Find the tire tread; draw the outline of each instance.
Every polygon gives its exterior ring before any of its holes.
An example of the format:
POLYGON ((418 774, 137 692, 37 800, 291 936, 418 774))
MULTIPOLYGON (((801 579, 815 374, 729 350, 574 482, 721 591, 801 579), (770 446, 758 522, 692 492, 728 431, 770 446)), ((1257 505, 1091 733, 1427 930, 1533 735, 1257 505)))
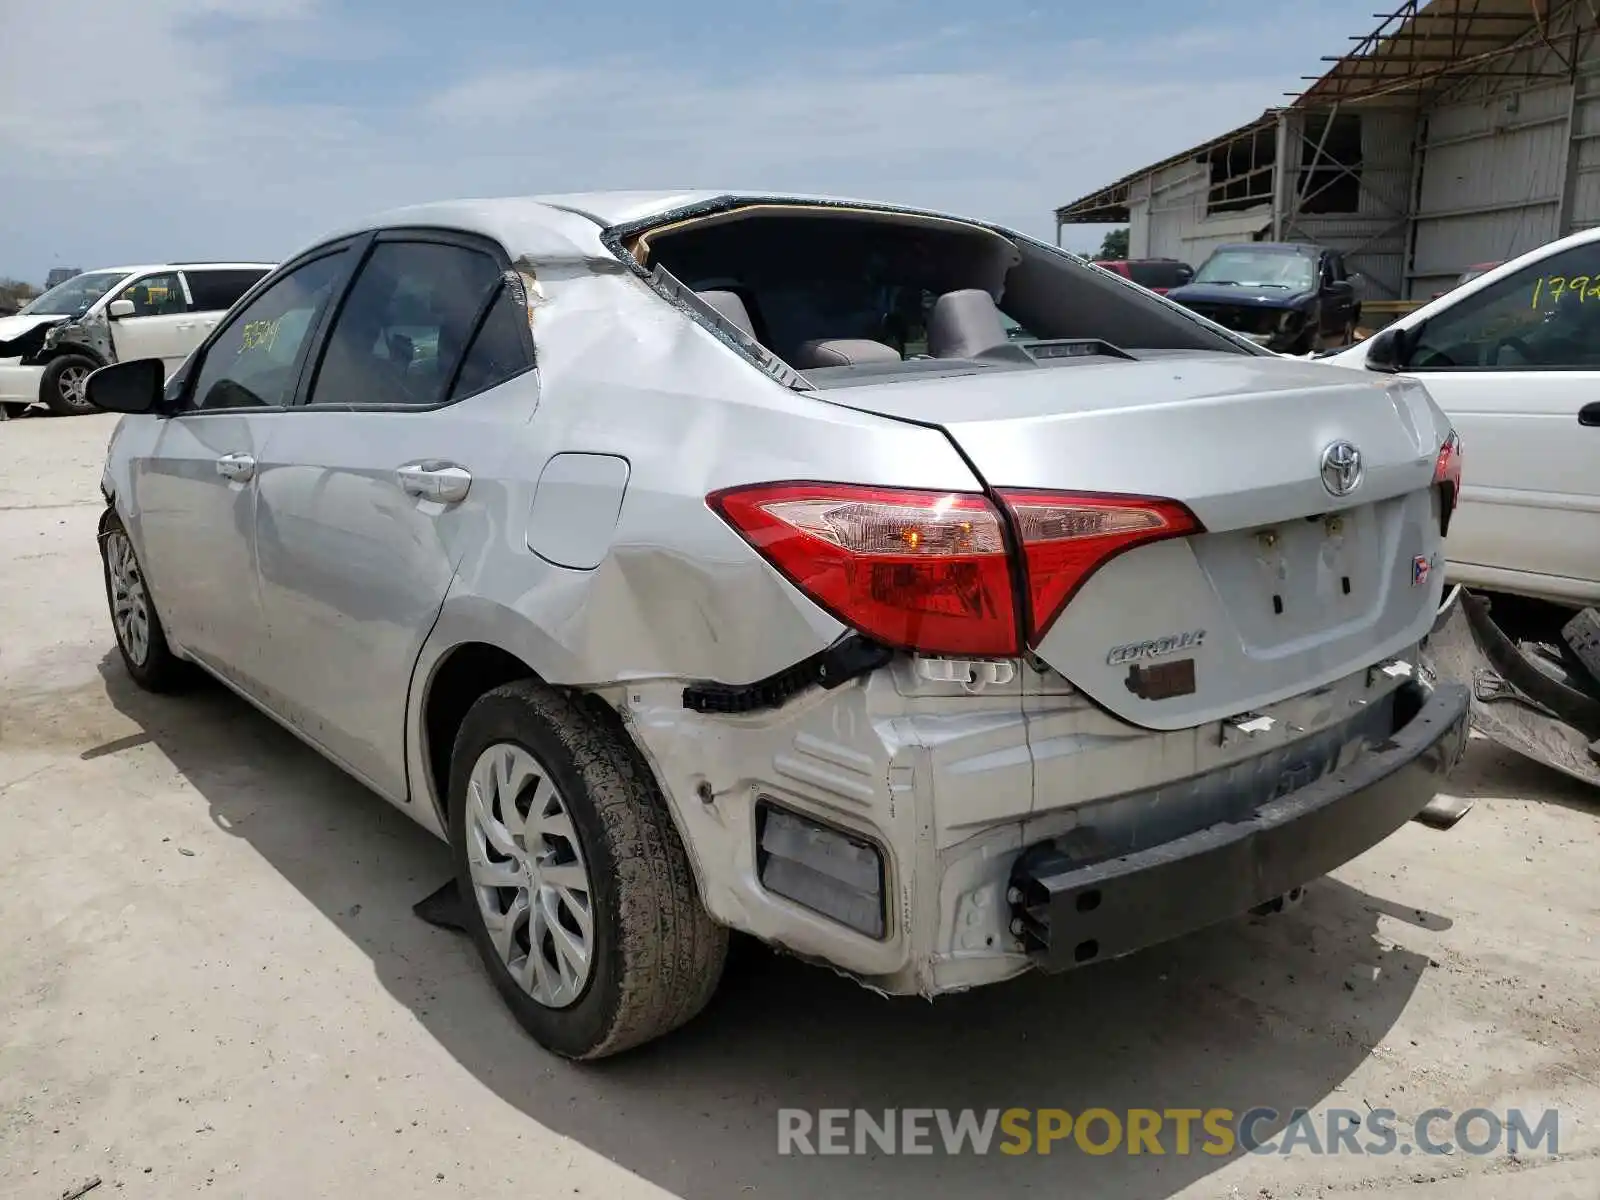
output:
MULTIPOLYGON (((557 737, 573 762, 589 803, 593 807, 616 864, 620 963, 618 1003, 599 1039, 572 1057, 588 1061, 611 1056, 655 1039, 687 1023, 706 1006, 719 984, 727 948, 727 930, 713 921, 701 903, 688 858, 660 788, 634 748, 574 698, 531 680, 519 680, 490 690, 473 706, 504 703, 516 706, 557 737)), ((459 755, 471 724, 470 714, 455 745, 459 755)))

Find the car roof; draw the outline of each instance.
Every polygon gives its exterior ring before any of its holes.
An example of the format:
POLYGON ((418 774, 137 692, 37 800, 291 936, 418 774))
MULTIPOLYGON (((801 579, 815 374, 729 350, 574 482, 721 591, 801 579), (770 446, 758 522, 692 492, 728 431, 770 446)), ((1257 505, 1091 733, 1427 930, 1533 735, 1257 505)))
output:
POLYGON ((1229 243, 1216 246, 1217 251, 1236 250, 1263 251, 1269 253, 1296 254, 1308 256, 1323 253, 1323 248, 1316 245, 1300 243, 1272 242, 1252 242, 1248 243, 1229 243))
POLYGON ((173 262, 91 268, 78 273, 87 274, 115 273, 126 274, 145 273, 164 270, 181 270, 201 268, 240 269, 255 269, 272 270, 276 264, 256 262, 173 262))
POLYGON ((800 204, 840 207, 860 206, 978 224, 971 217, 874 201, 833 196, 728 190, 687 190, 679 191, 612 191, 452 200, 391 209, 333 231, 317 244, 374 230, 405 227, 452 229, 483 236, 502 245, 513 258, 562 258, 609 254, 598 236, 606 228, 644 223, 689 209, 732 203, 800 204))

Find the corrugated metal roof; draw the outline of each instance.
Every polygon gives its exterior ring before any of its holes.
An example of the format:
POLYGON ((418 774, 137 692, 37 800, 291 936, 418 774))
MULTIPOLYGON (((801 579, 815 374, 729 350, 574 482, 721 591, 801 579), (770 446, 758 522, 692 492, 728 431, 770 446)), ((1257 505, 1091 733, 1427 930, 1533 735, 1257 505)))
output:
MULTIPOLYGON (((1356 45, 1347 53, 1323 58, 1333 64, 1322 76, 1308 76, 1311 85, 1293 98, 1291 107, 1320 108, 1382 99, 1392 104, 1397 97, 1420 97, 1452 78, 1492 69, 1493 62, 1532 42, 1547 40, 1553 11, 1590 0, 1406 0, 1387 14, 1379 14, 1382 23, 1369 34, 1350 38, 1356 45)), ((1211 150, 1272 123, 1278 110, 1270 109, 1257 120, 1135 172, 1055 210, 1058 223, 1122 223, 1128 221, 1128 190, 1135 181, 1182 161, 1199 157, 1211 150)))
POLYGON ((1171 166, 1203 156, 1214 149, 1272 126, 1276 119, 1276 110, 1269 110, 1255 120, 1201 144, 1133 172, 1102 188, 1055 210, 1057 223, 1106 223, 1125 222, 1129 219, 1127 206, 1129 189, 1134 182, 1171 166))
POLYGON ((1448 79, 1477 72, 1517 48, 1548 35, 1553 13, 1576 0, 1408 0, 1380 19, 1382 23, 1369 34, 1350 39, 1357 44, 1345 54, 1325 56, 1322 61, 1334 64, 1321 76, 1304 76, 1311 84, 1292 102, 1299 108, 1425 95, 1448 79))

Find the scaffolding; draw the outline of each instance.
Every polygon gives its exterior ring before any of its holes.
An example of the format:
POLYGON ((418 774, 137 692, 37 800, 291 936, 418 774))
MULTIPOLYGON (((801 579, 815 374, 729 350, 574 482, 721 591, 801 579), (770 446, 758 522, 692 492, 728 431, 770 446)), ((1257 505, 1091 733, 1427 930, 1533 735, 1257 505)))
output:
MULTIPOLYGON (((1335 229, 1339 247, 1349 258, 1379 246, 1387 257, 1409 256, 1410 227, 1416 215, 1424 150, 1428 150, 1426 113, 1469 87, 1527 89, 1545 81, 1575 81, 1583 42, 1600 27, 1600 0, 1408 0, 1374 16, 1379 23, 1368 33, 1352 37, 1349 51, 1324 57, 1325 73, 1303 77, 1308 86, 1250 123, 1124 177, 1055 210, 1057 244, 1067 224, 1128 223, 1135 203, 1150 220, 1186 205, 1203 221, 1224 213, 1259 211, 1263 220, 1250 236, 1258 240, 1315 241, 1335 229), (1203 210, 1197 202, 1198 173, 1189 173, 1159 190, 1154 182, 1185 162, 1206 173, 1203 210)), ((1399 298, 1410 275, 1408 263, 1368 278, 1369 294, 1399 298)))

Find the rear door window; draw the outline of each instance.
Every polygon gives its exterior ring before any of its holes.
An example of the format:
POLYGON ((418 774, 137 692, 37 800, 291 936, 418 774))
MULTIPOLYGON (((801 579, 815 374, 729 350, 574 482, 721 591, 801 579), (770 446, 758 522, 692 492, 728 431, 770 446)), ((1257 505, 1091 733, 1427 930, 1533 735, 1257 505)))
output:
POLYGON ((192 269, 184 271, 195 312, 222 312, 228 310, 253 286, 269 272, 267 268, 244 269, 240 268, 214 268, 192 269))
POLYGON ((502 283, 500 266, 489 253, 458 244, 420 241, 384 241, 377 244, 365 262, 332 326, 308 401, 311 405, 430 407, 444 402, 473 330, 502 283))
POLYGON ((520 297, 520 289, 508 280, 502 284, 465 357, 450 395, 450 401, 459 400, 493 388, 532 367, 534 360, 529 348, 531 340, 525 299, 520 297))

